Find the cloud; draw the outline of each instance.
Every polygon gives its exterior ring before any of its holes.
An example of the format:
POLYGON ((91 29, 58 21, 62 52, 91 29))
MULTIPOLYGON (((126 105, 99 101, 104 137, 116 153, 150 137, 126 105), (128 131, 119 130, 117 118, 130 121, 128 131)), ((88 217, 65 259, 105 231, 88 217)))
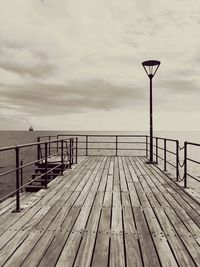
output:
POLYGON ((45 62, 38 63, 34 65, 29 66, 14 62, 10 61, 6 62, 4 61, 0 61, 0 68, 1 68, 8 71, 13 72, 21 76, 28 76, 36 78, 44 78, 53 74, 54 74, 55 70, 56 70, 56 66, 51 63, 45 62))
POLYGON ((125 87, 109 83, 103 80, 93 80, 82 82, 73 81, 65 85, 61 84, 35 84, 21 86, 1 84, 1 97, 4 103, 18 105, 22 111, 36 116, 41 115, 72 113, 83 112, 87 110, 107 110, 116 109, 134 104, 137 105, 143 100, 143 90, 138 90, 135 88, 129 87, 125 87))
POLYGON ((1 103, 7 104, 11 111, 24 113, 33 118, 56 114, 60 116, 64 113, 70 114, 75 113, 80 114, 80 121, 83 112, 89 112, 92 118, 94 111, 101 111, 126 110, 131 108, 133 113, 139 109, 146 112, 148 97, 148 81, 141 64, 142 60, 157 59, 162 62, 154 80, 155 88, 159 88, 154 95, 160 109, 171 109, 176 98, 177 109, 187 104, 187 98, 195 111, 200 112, 197 102, 199 96, 200 78, 199 50, 200 42, 199 13, 200 3, 195 0, 184 0, 180 1, 168 0, 154 0, 150 1, 140 0, 121 0, 57 0, 29 0, 9 0, 0 2, 0 7, 3 11, 0 18, 0 51, 1 103))

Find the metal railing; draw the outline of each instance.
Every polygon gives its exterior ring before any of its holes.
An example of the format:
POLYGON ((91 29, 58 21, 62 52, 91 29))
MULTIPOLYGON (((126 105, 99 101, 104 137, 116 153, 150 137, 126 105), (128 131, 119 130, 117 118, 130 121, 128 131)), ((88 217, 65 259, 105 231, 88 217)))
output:
MULTIPOLYGON (((64 135, 57 135, 55 140, 55 136, 41 136, 36 139, 39 142, 22 145, 3 148, 0 149, 0 153, 4 153, 7 151, 15 153, 15 167, 0 173, 0 178, 11 173, 15 173, 16 187, 12 192, 0 199, 0 202, 14 194, 16 195, 16 211, 20 211, 20 194, 26 186, 43 177, 45 181, 45 187, 47 187, 47 175, 56 168, 61 167, 61 174, 67 161, 69 169, 73 163, 77 163, 77 156, 132 156, 134 152, 138 156, 143 156, 148 157, 149 151, 149 136, 145 135, 85 135, 81 134, 75 135, 66 134, 64 135), (24 169, 31 165, 35 165, 42 162, 46 165, 45 172, 28 182, 23 183, 24 169), (35 154, 37 155, 37 159, 27 163, 24 163, 21 158, 20 153, 22 153, 23 148, 28 148, 31 147, 36 147, 35 154), (51 169, 47 168, 47 163, 49 158, 55 157, 56 156, 60 156, 60 160, 57 165, 51 169)), ((188 163, 191 162, 200 166, 200 161, 190 157, 188 153, 188 147, 200 147, 200 144, 187 142, 184 143, 184 147, 180 148, 178 140, 160 137, 153 137, 153 145, 154 149, 153 151, 154 161, 157 163, 156 166, 171 178, 167 171, 173 169, 175 172, 175 177, 176 181, 184 180, 184 187, 187 188, 187 181, 188 177, 199 181, 198 178, 188 171, 188 163), (180 164, 180 150, 184 149, 183 164, 180 164), (180 177, 180 170, 184 169, 183 178, 180 177)))
POLYGON ((168 166, 170 166, 170 170, 173 169, 175 170, 175 177, 177 182, 179 179, 179 166, 180 168, 179 161, 179 141, 174 139, 159 137, 153 137, 153 144, 154 150, 153 154, 155 157, 155 161, 159 166, 159 160, 161 160, 163 164, 163 168, 162 171, 167 172, 168 170, 168 166))
POLYGON ((16 212, 20 212, 20 193, 29 185, 40 178, 44 178, 45 188, 47 188, 47 175, 54 170, 59 167, 61 168, 61 176, 65 168, 67 167, 71 168, 72 164, 77 163, 77 145, 78 141, 77 138, 62 138, 64 139, 59 139, 43 141, 32 143, 14 146, 2 148, 0 150, 0 154, 2 153, 9 152, 15 159, 15 166, 10 169, 0 173, 0 178, 7 175, 15 174, 15 182, 16 180, 15 190, 4 196, 0 198, 0 202, 11 196, 16 195, 16 212), (30 166, 35 166, 40 163, 43 163, 45 167, 45 172, 33 179, 23 184, 23 170, 30 166), (24 153, 23 149, 32 147, 37 148, 37 159, 31 161, 27 163, 23 163, 21 159, 22 154, 24 153), (57 164, 51 168, 47 168, 48 164, 48 160, 53 157, 59 157, 59 160, 55 161, 57 164), (52 145, 56 145, 55 147, 52 145))
MULTIPOLYGON (((112 156, 125 155, 131 154, 131 152, 136 152, 134 151, 140 152, 143 156, 147 156, 148 144, 147 140, 148 136, 146 135, 99 135, 101 134, 95 135, 85 135, 79 134, 74 137, 78 137, 78 142, 77 147, 78 151, 78 155, 93 156, 106 156, 104 155, 112 156)), ((64 134, 66 135, 57 135, 57 138, 70 137, 73 135, 68 135, 64 134)))
POLYGON ((196 143, 188 142, 184 142, 184 178, 184 187, 187 188, 188 186, 188 177, 189 177, 194 180, 200 182, 200 176, 195 176, 195 172, 194 175, 191 169, 194 169, 194 165, 196 170, 198 165, 199 168, 199 173, 200 171, 200 161, 196 160, 197 159, 191 158, 189 155, 190 153, 189 149, 191 149, 193 155, 197 153, 196 151, 195 151, 198 147, 199 149, 198 153, 200 153, 200 144, 196 143), (189 168, 189 165, 193 165, 192 168, 189 168), (191 170, 188 170, 189 169, 191 170))

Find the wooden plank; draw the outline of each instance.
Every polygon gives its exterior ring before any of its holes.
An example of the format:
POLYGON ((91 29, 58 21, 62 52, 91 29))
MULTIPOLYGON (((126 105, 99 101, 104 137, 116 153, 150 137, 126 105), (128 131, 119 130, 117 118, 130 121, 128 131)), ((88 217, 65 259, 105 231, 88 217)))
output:
POLYGON ((139 182, 137 175, 134 168, 133 167, 131 157, 126 157, 126 162, 130 172, 132 180, 132 182, 136 183, 139 182))
POLYGON ((177 235, 175 230, 173 226, 169 220, 165 213, 162 209, 155 208, 156 216, 158 219, 164 233, 167 238, 167 240, 169 243, 177 262, 179 266, 184 267, 185 267, 192 266, 190 267, 196 266, 190 255, 185 247, 181 241, 180 237, 177 235))
POLYGON ((169 219, 174 226, 177 233, 187 249, 195 262, 197 266, 200 266, 200 247, 198 243, 197 243, 195 239, 188 230, 185 226, 182 221, 173 210, 167 210, 165 211, 169 219))
POLYGON ((98 225, 101 212, 101 208, 97 208, 95 207, 91 214, 91 216, 89 219, 89 221, 86 227, 87 230, 82 239, 80 247, 77 254, 75 262, 75 266, 83 266, 87 267, 91 266, 92 257, 97 233, 98 225))
POLYGON ((109 208, 103 208, 102 210, 100 219, 98 232, 94 249, 94 255, 92 261, 92 266, 96 267, 107 266, 108 264, 109 249, 110 231, 110 227, 111 209, 109 208))
POLYGON ((114 159, 112 156, 111 159, 109 169, 107 182, 106 191, 111 192, 112 192, 113 188, 113 183, 114 167, 114 159))
POLYGON ((125 176, 125 173, 122 161, 122 159, 123 158, 119 157, 119 168, 120 182, 121 194, 122 192, 126 192, 128 191, 127 184, 125 176))
POLYGON ((151 234, 147 225, 143 212, 141 208, 137 208, 133 207, 133 210, 136 223, 136 227, 138 232, 141 251, 142 256, 143 260, 145 266, 153 266, 157 267, 161 265, 160 264, 154 245, 151 234))
POLYGON ((39 265, 40 266, 45 266, 43 267, 50 266, 55 266, 55 262, 56 263, 61 252, 65 244, 77 218, 80 212, 80 209, 76 207, 73 207, 68 214, 68 215, 62 226, 62 229, 58 232, 56 233, 55 237, 46 251, 39 265))
POLYGON ((152 209, 150 208, 144 208, 144 212, 146 219, 148 223, 149 228, 152 234, 152 238, 153 238, 156 249, 159 256, 160 261, 162 266, 171 267, 169 266, 173 267, 178 266, 175 258, 174 257, 173 252, 170 247, 167 241, 167 239, 163 232, 155 215, 152 209))
POLYGON ((114 171, 113 186, 113 191, 116 192, 120 192, 120 181, 119 170, 119 166, 118 159, 116 156, 114 159, 114 171))
POLYGON ((143 265, 141 254, 139 247, 139 243, 137 238, 132 234, 127 234, 129 233, 125 234, 125 240, 126 258, 126 262, 127 266, 133 267, 132 266, 138 267, 142 267, 143 265))
POLYGON ((122 209, 119 207, 113 207, 112 209, 112 213, 111 232, 110 257, 109 266, 124 266, 125 264, 125 260, 124 243, 123 236, 122 217, 122 209))

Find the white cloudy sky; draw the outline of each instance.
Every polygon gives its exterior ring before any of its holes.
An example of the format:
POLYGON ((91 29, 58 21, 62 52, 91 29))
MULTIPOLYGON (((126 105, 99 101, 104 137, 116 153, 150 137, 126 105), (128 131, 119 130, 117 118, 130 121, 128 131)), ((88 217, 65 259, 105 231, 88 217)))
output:
POLYGON ((39 130, 55 130, 147 130, 149 126, 149 81, 141 65, 142 60, 156 59, 161 61, 161 65, 153 81, 154 85, 154 124, 155 130, 200 130, 200 1, 194 0, 154 0, 148 1, 142 0, 24 0, 0 0, 0 123, 0 130, 19 130, 27 129, 30 125, 39 130))

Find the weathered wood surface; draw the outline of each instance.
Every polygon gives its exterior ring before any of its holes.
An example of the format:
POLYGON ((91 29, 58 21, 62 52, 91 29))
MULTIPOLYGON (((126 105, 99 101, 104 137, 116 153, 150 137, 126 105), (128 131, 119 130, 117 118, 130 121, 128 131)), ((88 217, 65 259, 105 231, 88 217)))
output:
POLYGON ((145 164, 145 158, 141 157, 86 157, 74 169, 66 171, 64 175, 56 178, 53 182, 49 184, 49 188, 35 194, 24 194, 22 198, 22 205, 24 209, 19 213, 10 213, 14 208, 13 198, 0 206, 0 266, 82 266, 134 266, 138 267, 161 266, 171 267, 180 266, 200 266, 200 205, 191 198, 163 173, 159 171, 156 167, 145 164))

